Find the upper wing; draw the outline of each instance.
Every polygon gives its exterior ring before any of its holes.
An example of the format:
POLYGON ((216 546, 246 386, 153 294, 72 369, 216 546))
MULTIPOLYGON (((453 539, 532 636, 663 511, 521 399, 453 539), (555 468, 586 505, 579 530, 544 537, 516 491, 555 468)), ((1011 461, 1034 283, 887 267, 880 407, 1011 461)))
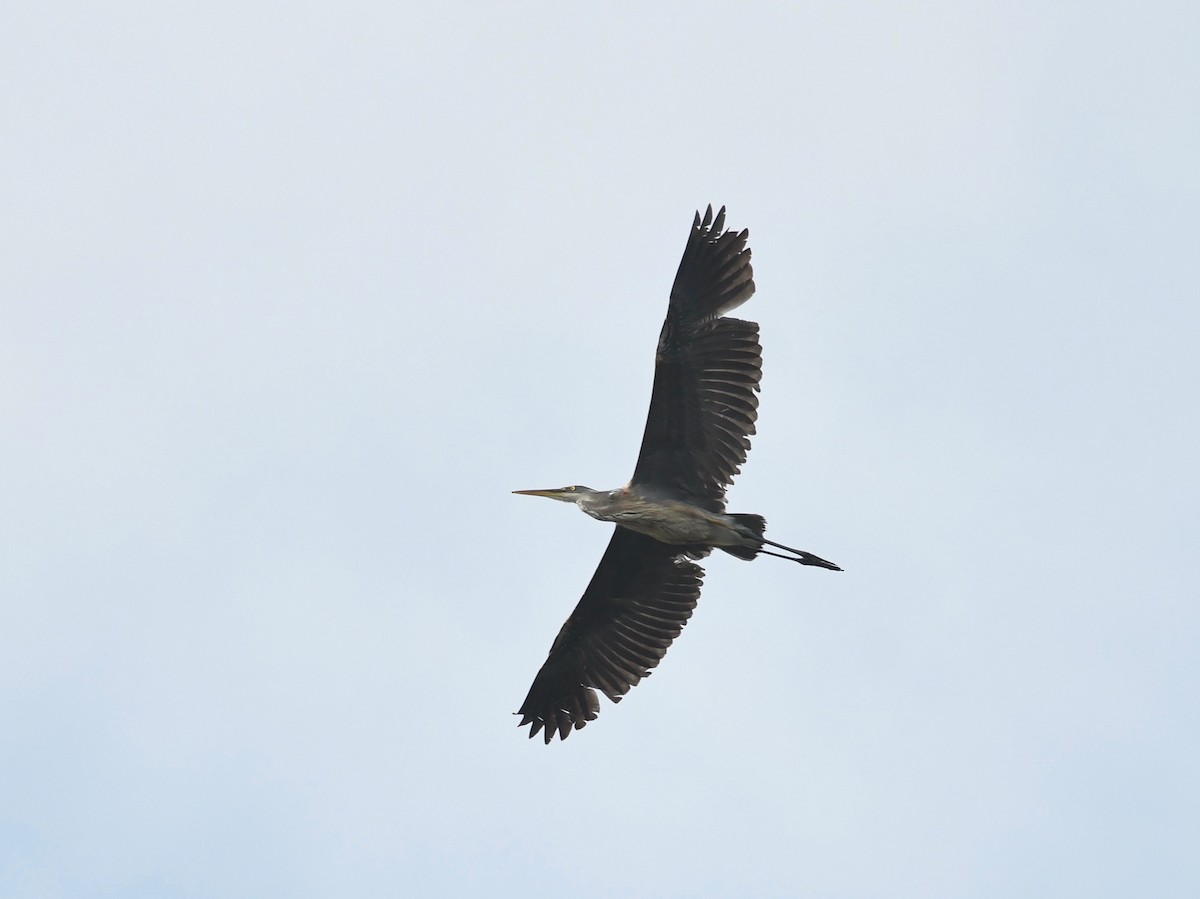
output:
POLYGON ((594 689, 601 690, 615 703, 656 666, 688 620, 697 604, 704 571, 686 558, 686 548, 663 544, 649 537, 617 526, 607 549, 585 593, 561 629, 518 714, 523 716, 519 725, 532 724, 530 738, 544 728, 544 741, 549 744, 556 732, 562 739, 598 716, 600 703, 594 689))
POLYGON ((745 460, 755 428, 762 357, 757 323, 720 317, 748 300, 755 293, 747 232, 722 231, 725 219, 724 208, 713 218, 711 205, 702 220, 697 212, 672 290, 668 311, 658 343, 654 384, 643 441, 631 483, 662 488, 714 511, 724 511, 724 491, 745 460))

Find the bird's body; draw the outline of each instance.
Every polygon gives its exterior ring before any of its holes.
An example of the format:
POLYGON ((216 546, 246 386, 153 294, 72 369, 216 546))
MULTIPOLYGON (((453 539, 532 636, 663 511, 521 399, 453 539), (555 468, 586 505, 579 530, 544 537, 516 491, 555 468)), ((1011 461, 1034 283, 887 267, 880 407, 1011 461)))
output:
POLYGON ((696 505, 676 499, 650 499, 642 496, 633 488, 627 486, 604 494, 605 502, 598 504, 577 503, 584 512, 599 520, 612 522, 670 545, 679 546, 724 547, 760 545, 743 526, 739 526, 731 515, 710 512, 696 505))
POLYGON ((688 501, 666 497, 655 497, 652 493, 630 485, 612 490, 600 491, 577 485, 556 490, 526 490, 513 492, 525 495, 536 495, 575 503, 580 509, 593 518, 615 524, 650 537, 661 543, 680 547, 698 559, 716 547, 740 558, 751 558, 764 550, 763 544, 778 546, 795 554, 794 561, 837 570, 841 569, 809 553, 780 546, 764 539, 765 521, 761 516, 712 512, 688 501))
POLYGON ((632 480, 624 487, 603 492, 580 486, 514 492, 576 503, 589 516, 616 525, 610 544, 580 602, 560 631, 519 712, 532 737, 544 729, 546 744, 557 734, 563 739, 598 715, 597 688, 615 702, 655 667, 696 608, 703 571, 695 562, 717 548, 746 561, 763 554, 833 570, 841 568, 814 555, 765 539, 765 520, 759 515, 725 513, 725 490, 746 457, 757 413, 761 360, 757 323, 722 317, 755 293, 746 232, 723 232, 725 209, 714 218, 710 206, 703 220, 697 213, 675 282, 657 350, 654 386, 641 450, 632 480))

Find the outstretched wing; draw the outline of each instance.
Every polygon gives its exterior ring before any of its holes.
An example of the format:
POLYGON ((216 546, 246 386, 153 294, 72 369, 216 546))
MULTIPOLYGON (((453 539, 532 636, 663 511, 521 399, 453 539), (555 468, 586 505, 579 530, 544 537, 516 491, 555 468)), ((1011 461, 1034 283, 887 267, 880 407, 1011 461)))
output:
POLYGON ((597 717, 599 710, 598 689, 615 703, 657 665, 692 614, 698 600, 704 571, 688 559, 684 547, 666 545, 639 533, 617 526, 607 549, 585 593, 561 629, 520 710, 521 726, 531 724, 530 738, 544 729, 545 743, 550 744, 556 732, 562 740, 597 717))
POLYGON ((702 220, 697 212, 671 293, 668 311, 659 339, 652 397, 639 457, 631 483, 662 490, 713 511, 723 511, 725 490, 746 458, 756 421, 762 357, 757 323, 720 317, 747 301, 755 291, 747 231, 724 231, 725 208, 713 217, 711 205, 702 220))

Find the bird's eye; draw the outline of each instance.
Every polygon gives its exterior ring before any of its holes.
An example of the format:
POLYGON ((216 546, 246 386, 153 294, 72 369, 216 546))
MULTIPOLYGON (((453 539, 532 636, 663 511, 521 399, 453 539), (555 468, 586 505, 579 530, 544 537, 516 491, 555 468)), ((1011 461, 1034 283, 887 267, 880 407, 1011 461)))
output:
POLYGON ((567 493, 568 492, 573 492, 577 489, 576 488, 575 486, 570 486, 566 488, 567 493))

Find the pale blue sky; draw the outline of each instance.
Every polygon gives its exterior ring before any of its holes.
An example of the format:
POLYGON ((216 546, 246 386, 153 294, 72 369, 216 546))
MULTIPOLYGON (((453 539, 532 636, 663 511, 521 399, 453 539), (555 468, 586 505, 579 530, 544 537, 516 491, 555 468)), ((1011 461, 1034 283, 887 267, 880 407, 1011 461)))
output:
POLYGON ((1200 609, 1200 245, 1200 7, 1190 3, 1096 4, 282 4, 9 4, 0 15, 0 763, 0 894, 16 896, 814 896, 827 897, 1194 896, 1200 888, 1200 609), (845 574, 713 557, 699 610, 654 676, 562 745, 527 741, 512 714, 599 558, 609 531, 571 508, 509 495, 513 488, 622 484, 631 473, 650 389, 655 339, 693 210, 712 201, 750 231, 759 293, 740 313, 761 323, 766 364, 758 434, 729 508, 767 516, 773 538, 838 561, 845 574))

